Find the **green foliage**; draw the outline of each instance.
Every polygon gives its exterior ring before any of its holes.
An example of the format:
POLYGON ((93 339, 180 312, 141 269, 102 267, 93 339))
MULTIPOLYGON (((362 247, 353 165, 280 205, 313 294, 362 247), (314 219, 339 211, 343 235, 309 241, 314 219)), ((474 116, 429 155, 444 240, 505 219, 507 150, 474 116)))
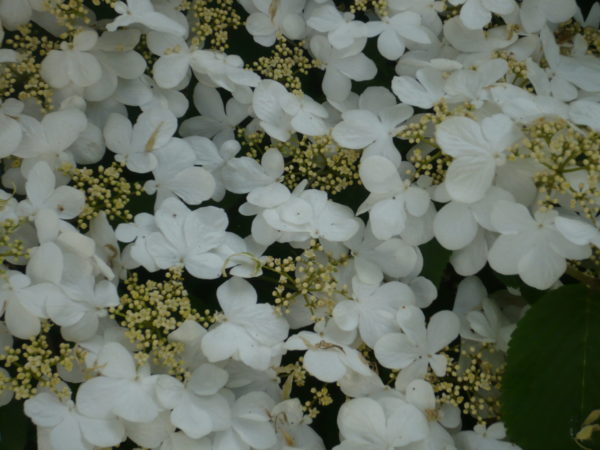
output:
POLYGON ((526 450, 566 450, 592 447, 580 447, 574 439, 590 412, 600 407, 600 294, 581 285, 567 285, 549 293, 536 302, 518 324, 509 347, 502 397, 503 407, 503 417, 510 439, 526 450))

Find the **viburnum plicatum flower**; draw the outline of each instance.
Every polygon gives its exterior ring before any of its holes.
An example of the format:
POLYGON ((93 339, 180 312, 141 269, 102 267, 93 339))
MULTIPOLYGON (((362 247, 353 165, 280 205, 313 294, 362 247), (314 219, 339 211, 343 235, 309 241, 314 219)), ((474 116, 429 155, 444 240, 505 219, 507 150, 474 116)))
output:
POLYGON ((93 418, 81 413, 79 407, 71 400, 61 401, 53 393, 41 392, 24 402, 24 411, 38 427, 49 430, 49 441, 50 447, 43 446, 43 441, 39 442, 40 448, 90 450, 99 447, 108 447, 117 446, 126 438, 123 423, 114 417, 93 418))
POLYGON ((451 5, 462 5, 460 13, 460 19, 467 28, 474 29, 481 29, 491 21, 492 17, 492 13, 499 15, 507 15, 513 12, 517 7, 515 0, 450 0, 451 5))
POLYGON ((427 191, 415 185, 411 185, 408 180, 403 180, 398 170, 390 160, 378 155, 364 157, 359 168, 359 172, 362 183, 370 193, 369 197, 359 206, 357 213, 369 212, 369 225, 375 237, 381 240, 386 240, 403 232, 409 215, 418 218, 424 218, 431 204, 430 196, 427 191))
POLYGON ((137 173, 145 173, 155 169, 158 163, 157 159, 153 151, 164 146, 171 140, 177 128, 177 119, 168 109, 160 108, 156 106, 143 112, 138 117, 136 123, 132 126, 131 122, 123 115, 114 113, 109 116, 104 129, 104 135, 107 147, 114 152, 116 161, 125 163, 128 169, 137 173))
POLYGON ((364 22, 358 20, 354 20, 355 15, 349 12, 343 13, 337 9, 335 5, 331 3, 327 3, 313 10, 307 21, 307 25, 315 30, 323 33, 327 33, 327 38, 330 44, 336 49, 344 49, 353 45, 356 41, 365 39, 375 35, 364 22))
POLYGON ((315 136, 327 134, 329 128, 324 121, 329 115, 326 109, 307 95, 297 96, 287 91, 283 85, 273 80, 262 80, 254 91, 252 102, 252 107, 260 125, 269 136, 280 141, 287 141, 294 131, 310 136, 315 136))
POLYGON ((345 331, 352 331, 358 329, 360 337, 368 346, 373 347, 380 337, 386 334, 400 330, 395 318, 397 310, 403 305, 415 305, 415 296, 409 286, 397 281, 392 281, 379 286, 362 283, 355 276, 352 280, 352 300, 343 300, 336 304, 332 315, 333 319, 339 328, 345 331))
POLYGON ((215 180, 209 171, 204 168, 194 166, 197 161, 195 152, 183 139, 173 138, 166 145, 156 150, 154 154, 157 160, 157 166, 153 171, 153 179, 145 182, 143 190, 150 195, 156 194, 155 206, 159 207, 164 200, 175 195, 189 205, 197 205, 212 197, 215 189, 215 180))
POLYGON ((220 276, 226 260, 231 254, 245 251, 244 241, 236 235, 225 231, 228 224, 228 218, 224 210, 215 206, 202 207, 192 211, 176 197, 170 197, 163 202, 155 214, 155 222, 159 231, 151 233, 146 239, 146 247, 148 254, 152 257, 159 268, 165 269, 182 264, 192 276, 205 279, 214 279, 220 276))
POLYGON ((246 29, 253 37, 256 42, 265 47, 271 47, 276 41, 277 32, 281 33, 290 40, 298 40, 303 38, 306 33, 306 25, 302 14, 307 0, 243 0, 238 2, 248 11, 249 15, 245 22, 246 29))
POLYGON ((315 58, 323 63, 323 68, 325 72, 322 83, 323 93, 331 100, 338 102, 342 102, 347 99, 351 91, 351 80, 358 81, 364 81, 373 79, 377 73, 377 68, 374 62, 362 53, 367 38, 360 39, 350 46, 341 50, 333 47, 324 35, 316 35, 311 38, 310 44, 310 48, 315 58))
POLYGON ((520 8, 520 17, 522 26, 527 33, 532 33, 537 32, 549 22, 554 23, 560 23, 567 20, 574 15, 577 10, 577 4, 575 0, 524 0, 520 8))
POLYGON ((493 343, 500 351, 507 351, 510 337, 516 325, 510 322, 501 310, 495 300, 490 299, 482 282, 476 277, 468 277, 459 282, 453 310, 459 317, 461 321, 461 329, 460 334, 462 338, 474 341, 493 343))
POLYGON ((343 404, 339 411, 337 421, 341 436, 341 443, 333 448, 336 450, 388 450, 407 447, 426 438, 429 433, 429 427, 426 416, 416 407, 399 397, 392 394, 387 396, 381 395, 374 398, 357 398, 350 400, 343 404))
POLYGON ((385 367, 396 369, 402 369, 397 379, 397 386, 405 386, 411 381, 425 376, 429 365, 437 376, 441 376, 445 374, 448 361, 446 356, 437 353, 459 336, 460 322, 457 316, 453 312, 444 310, 432 315, 426 328, 424 314, 417 306, 408 306, 401 306, 396 315, 396 319, 403 333, 389 333, 378 340, 374 347, 376 359, 385 367))
POLYGON ((210 362, 221 361, 230 358, 241 361, 248 366, 258 370, 265 370, 271 365, 273 360, 283 354, 283 341, 287 337, 289 326, 285 318, 276 315, 273 306, 266 304, 258 304, 256 291, 249 282, 241 278, 234 277, 219 286, 217 290, 217 297, 223 313, 222 322, 218 323, 206 333, 202 339, 202 350, 210 362))
POLYGON ((40 74, 49 85, 58 89, 64 88, 71 83, 78 87, 83 88, 90 86, 99 81, 102 75, 102 67, 94 55, 88 52, 94 48, 98 39, 98 35, 96 31, 87 29, 79 32, 74 36, 72 43, 62 42, 60 46, 60 50, 50 50, 42 62, 40 69, 40 74))
POLYGON ((175 378, 168 375, 159 375, 156 384, 156 392, 159 403, 164 407, 172 410, 170 414, 171 423, 191 438, 198 439, 214 431, 220 431, 228 429, 231 423, 231 412, 227 399, 219 392, 227 382, 228 374, 225 370, 211 364, 203 364, 193 371, 186 384, 175 378))
POLYGON ((388 89, 381 87, 369 87, 360 95, 357 109, 349 110, 342 113, 342 122, 338 123, 331 131, 333 139, 342 147, 354 149, 364 149, 363 157, 378 155, 387 158, 398 167, 401 160, 400 154, 394 144, 393 139, 397 133, 401 129, 400 125, 413 115, 413 108, 403 104, 397 104, 394 96, 388 89))
POLYGON ((506 163, 506 150, 519 136, 510 118, 503 114, 496 114, 479 122, 465 117, 450 117, 436 127, 435 138, 442 151, 454 158, 449 167, 445 177, 446 188, 451 198, 460 202, 470 203, 480 200, 485 194, 488 188, 492 185, 497 167, 506 163))
POLYGON ((382 56, 389 60, 394 61, 401 57, 404 53, 407 46, 413 43, 422 44, 429 44, 433 41, 430 36, 431 32, 423 25, 421 15, 412 11, 403 11, 388 17, 384 17, 379 21, 368 21, 367 26, 372 35, 378 35, 377 44, 378 50, 382 56))
POLYGON ((275 402, 267 393, 260 391, 252 391, 236 399, 230 403, 232 414, 231 427, 227 430, 215 433, 212 450, 247 450, 251 449, 264 450, 272 448, 276 443, 277 439, 269 411, 274 407, 275 402))
POLYGON ((148 422, 156 418, 162 409, 157 402, 155 395, 155 387, 158 375, 151 375, 149 364, 137 368, 133 355, 127 349, 117 342, 111 342, 104 345, 97 358, 96 363, 100 376, 93 377, 81 384, 77 392, 76 401, 79 411, 86 416, 102 419, 108 419, 116 416, 131 422, 148 422))
POLYGON ((566 259, 581 260, 589 257, 591 253, 590 245, 578 245, 566 239, 556 228, 555 221, 559 213, 555 211, 536 211, 533 217, 526 207, 518 203, 500 200, 495 205, 491 215, 491 223, 500 235, 494 242, 489 252, 488 259, 491 267, 499 273, 507 275, 518 274, 525 283, 541 290, 550 288, 563 274, 567 268, 566 259))
POLYGON ((151 0, 126 0, 127 4, 121 1, 116 2, 113 7, 119 16, 105 27, 109 31, 114 31, 119 28, 134 24, 141 24, 152 30, 182 36, 186 33, 186 28, 181 24, 166 15, 156 11, 151 0))
POLYGON ((351 345, 356 335, 355 331, 346 331, 339 329, 335 323, 330 321, 327 325, 319 322, 315 327, 316 332, 302 331, 290 337, 286 342, 285 346, 287 350, 305 350, 303 361, 303 366, 311 375, 324 382, 333 382, 340 381, 346 374, 354 372, 364 376, 371 376, 371 370, 362 355, 351 345))
POLYGON ((23 215, 32 216, 44 209, 49 209, 55 212, 60 219, 72 219, 80 214, 85 205, 85 196, 82 191, 70 186, 62 186, 56 187, 56 178, 54 172, 45 161, 39 161, 28 173, 25 189, 27 194, 27 199, 22 201, 18 206, 23 215))

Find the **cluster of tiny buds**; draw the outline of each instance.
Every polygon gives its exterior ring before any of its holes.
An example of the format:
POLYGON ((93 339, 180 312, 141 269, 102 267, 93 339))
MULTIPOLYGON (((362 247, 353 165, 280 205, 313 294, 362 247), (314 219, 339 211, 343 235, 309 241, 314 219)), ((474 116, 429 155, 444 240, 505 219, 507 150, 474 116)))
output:
POLYGON ((552 209, 558 205, 564 205, 594 221, 600 211, 600 190, 599 186, 600 156, 598 152, 598 142, 600 142, 600 134, 592 131, 586 132, 580 129, 576 129, 563 119, 548 120, 540 119, 523 128, 525 138, 509 149, 509 160, 525 159, 532 160, 540 169, 532 177, 541 195, 538 206, 542 211, 552 209))
POLYGON ((15 348, 8 347, 4 349, 4 353, 0 354, 0 364, 11 376, 0 375, 0 391, 7 390, 13 391, 17 400, 30 398, 36 394, 40 388, 46 388, 52 391, 59 397, 65 396, 70 397, 70 392, 64 390, 64 385, 58 371, 59 366, 70 373, 77 366, 82 367, 86 353, 78 346, 63 342, 58 345, 58 350, 53 350, 52 339, 50 335, 53 330, 53 325, 45 320, 42 324, 41 333, 27 341, 23 341, 15 348))
POLYGON ((500 420, 500 403, 499 396, 505 364, 503 354, 496 351, 493 344, 486 343, 482 344, 472 344, 460 349, 460 343, 445 349, 443 353, 449 361, 445 376, 439 378, 431 372, 427 374, 426 380, 432 384, 436 397, 441 404, 450 404, 460 408, 463 414, 472 416, 478 423, 495 422, 500 420))
POLYGON ((281 82, 289 91, 297 95, 303 95, 302 83, 299 75, 307 75, 311 69, 318 67, 318 63, 307 54, 304 41, 295 42, 288 40, 282 33, 276 36, 277 42, 271 49, 270 55, 260 57, 247 67, 265 77, 281 82))
POLYGON ((348 297, 348 287, 339 285, 334 275, 340 268, 348 262, 349 256, 345 255, 339 258, 335 258, 331 255, 325 252, 321 244, 313 239, 310 246, 302 254, 295 257, 279 258, 268 257, 267 261, 263 268, 268 271, 273 272, 277 275, 276 285, 272 292, 276 312, 282 314, 290 312, 291 302, 304 300, 305 305, 311 312, 311 321, 316 322, 323 320, 330 315, 339 296, 348 297))
POLYGON ((142 192, 142 186, 138 183, 130 183, 122 174, 124 165, 114 162, 108 168, 100 165, 94 170, 87 168, 63 167, 64 172, 71 177, 74 186, 86 194, 86 203, 84 209, 77 219, 77 223, 80 229, 87 230, 89 222, 95 218, 100 212, 104 211, 110 221, 118 220, 129 223, 134 217, 126 207, 132 196, 140 196, 142 192))
MULTIPOLYGON (((0 223, 0 266, 3 266, 7 262, 12 262, 23 259, 28 257, 28 249, 25 248, 23 243, 17 236, 17 231, 22 223, 24 223, 25 219, 18 221, 8 219, 0 223)), ((0 277, 4 272, 0 267, 0 277)))
POLYGON ((140 284, 138 273, 132 272, 125 282, 127 292, 121 296, 121 301, 119 305, 109 309, 110 317, 115 319, 127 330, 125 334, 136 347, 138 351, 135 355, 136 362, 141 365, 149 361, 167 368, 169 373, 175 376, 185 377, 184 361, 180 356, 184 348, 181 343, 169 341, 169 334, 177 329, 185 320, 192 320, 205 325, 211 320, 206 313, 204 317, 192 307, 188 294, 183 285, 183 275, 181 267, 170 268, 165 276, 165 280, 160 282, 149 280, 140 284))
POLYGON ((53 91, 40 75, 41 62, 49 51, 57 47, 60 41, 52 39, 34 32, 33 25, 30 23, 20 27, 3 41, 4 48, 15 50, 19 55, 16 62, 3 63, 0 67, 0 91, 3 98, 16 97, 21 100, 34 99, 40 106, 43 113, 53 109, 52 101, 53 91))
POLYGON ((389 8, 388 4, 388 0, 354 0, 352 4, 349 7, 349 11, 354 14, 358 12, 366 12, 369 10, 375 11, 378 16, 383 17, 387 17, 389 8))
POLYGON ((227 50, 229 46, 229 31, 238 29, 242 24, 242 20, 235 8, 233 0, 186 0, 179 5, 178 9, 182 11, 188 11, 191 22, 191 27, 190 32, 192 46, 200 46, 205 43, 209 48, 222 52, 227 50))

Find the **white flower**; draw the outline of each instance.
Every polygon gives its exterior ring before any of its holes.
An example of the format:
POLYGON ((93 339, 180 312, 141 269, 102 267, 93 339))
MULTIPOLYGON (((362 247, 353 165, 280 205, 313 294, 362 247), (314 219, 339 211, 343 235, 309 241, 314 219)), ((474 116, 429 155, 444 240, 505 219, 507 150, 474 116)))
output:
POLYGON ((409 286, 403 283, 396 281, 385 283, 380 286, 375 286, 362 283, 355 277, 352 281, 352 300, 344 300, 337 303, 333 311, 332 317, 339 328, 345 331, 352 331, 358 328, 360 336, 368 346, 374 347, 376 342, 384 335, 400 330, 395 318, 397 310, 403 305, 415 305, 415 296, 409 286))
POLYGON ((463 117, 450 117, 436 127, 436 141, 444 152, 454 158, 446 174, 446 187, 451 199, 467 203, 472 203, 481 199, 492 184, 497 166, 504 164, 506 160, 505 149, 515 141, 518 136, 515 131, 513 122, 506 116, 500 113, 482 120, 481 124, 471 119, 463 117))
POLYGON ((53 211, 62 219, 71 219, 79 215, 83 209, 85 204, 85 196, 83 192, 75 188, 68 186, 60 186, 56 189, 56 179, 54 173, 45 161, 40 161, 29 171, 25 187, 28 198, 19 204, 19 208, 23 215, 32 216, 39 211, 45 209, 49 209, 53 211))
POLYGON ((179 265, 184 265, 187 271, 194 277, 208 279, 214 279, 219 277, 223 268, 225 260, 230 254, 244 251, 243 239, 225 231, 228 224, 227 214, 222 209, 212 206, 199 208, 191 212, 181 201, 173 196, 163 202, 155 214, 156 225, 160 231, 150 234, 146 240, 146 249, 159 268, 164 269, 179 265))
POLYGON ((245 68, 242 58, 236 55, 232 55, 210 50, 196 50, 191 56, 190 61, 190 65, 195 75, 199 82, 209 87, 220 87, 232 93, 233 97, 241 103, 246 104, 250 103, 252 98, 252 92, 250 87, 256 87, 259 83, 261 79, 259 75, 245 68))
POLYGON ((463 5, 460 12, 460 18, 465 26, 468 28, 477 30, 481 29, 491 21, 492 17, 492 13, 499 15, 507 15, 513 12, 517 6, 514 0, 449 0, 452 5, 463 5))
POLYGON ((366 23, 360 21, 354 20, 354 14, 350 13, 343 13, 338 10, 334 4, 329 3, 315 9, 307 21, 308 26, 322 33, 327 33, 327 38, 330 44, 336 49, 340 50, 351 46, 358 41, 374 35, 369 29, 366 23))
MULTIPOLYGON (((7 271, 5 280, 0 280, 0 312, 4 314, 4 321, 10 334, 21 339, 29 339, 39 334, 41 327, 40 318, 46 318, 45 305, 47 296, 57 294, 53 285, 48 282, 44 282, 32 284, 31 279, 26 275, 17 271, 7 271)), ((42 265, 59 263, 62 272, 62 264, 58 261, 47 258, 38 251, 38 256, 33 255, 32 258, 36 258, 34 265, 39 258, 42 265)), ((51 256, 56 256, 53 252, 51 256)))
POLYGON ((221 201, 226 194, 225 184, 226 174, 231 167, 226 164, 240 151, 241 147, 237 141, 233 140, 226 141, 218 147, 214 142, 209 139, 201 136, 190 136, 184 139, 194 150, 196 157, 196 164, 200 165, 210 172, 213 178, 215 184, 212 199, 216 201, 221 201))
POLYGON ((337 143, 344 147, 354 149, 364 149, 363 157, 376 155, 385 157, 395 165, 398 166, 401 160, 400 154, 394 144, 393 139, 400 129, 399 125, 413 116, 413 108, 407 105, 396 104, 394 95, 387 89, 380 87, 368 87, 359 99, 359 109, 346 111, 342 115, 343 120, 332 129, 332 136, 337 143))
POLYGON ((506 438, 506 431, 503 422, 497 422, 487 427, 479 424, 475 426, 473 431, 461 431, 454 436, 455 442, 461 450, 479 450, 483 449, 496 450, 522 450, 519 446, 502 440, 506 438))
POLYGON ((293 131, 310 136, 314 136, 327 134, 329 128, 323 120, 329 116, 326 109, 307 95, 299 96, 289 93, 283 85, 273 80, 262 80, 254 91, 252 106, 261 126, 269 136, 281 141, 288 141, 293 131))
POLYGON ((264 392, 256 391, 245 394, 231 403, 232 417, 231 429, 224 431, 215 433, 212 450, 245 450, 250 448, 260 450, 270 449, 277 441, 274 427, 270 420, 269 412, 273 407, 275 403, 271 397, 264 392))
POLYGON ((481 227, 488 230, 495 230, 491 224, 490 219, 491 212, 493 207, 498 200, 514 200, 512 195, 508 192, 495 186, 491 186, 481 200, 471 203, 466 203, 455 201, 450 201, 438 211, 433 222, 434 235, 440 244, 445 248, 451 250, 459 250, 465 248, 475 240, 481 227))
POLYGON ((185 120, 181 125, 179 131, 182 136, 202 136, 213 139, 218 146, 226 142, 235 138, 234 131, 235 127, 245 119, 248 115, 248 106, 239 102, 234 98, 229 99, 225 105, 218 90, 198 83, 194 89, 193 102, 200 115, 185 120))
POLYGON ((156 390, 158 401, 163 407, 173 409, 170 415, 171 423, 193 439, 198 439, 205 436, 213 431, 221 431, 229 428, 231 412, 226 398, 218 393, 226 383, 228 376, 226 371, 216 366, 209 364, 205 364, 195 369, 186 385, 177 379, 167 375, 159 375, 156 384, 156 390))
MULTIPOLYGON (((351 344, 355 336, 355 332, 347 332, 338 329, 331 321, 320 333, 301 331, 288 339, 285 345, 287 350, 306 350, 303 359, 303 366, 310 374, 322 381, 329 383, 339 381, 349 373, 355 372, 361 375, 367 376, 371 375, 371 370, 362 356, 351 344)), ((318 324, 315 329, 323 328, 318 324)))
POLYGON ((49 430, 49 441, 53 449, 80 449, 91 450, 97 447, 106 447, 117 446, 126 438, 123 424, 115 418, 92 418, 81 413, 79 406, 70 400, 61 401, 53 394, 46 392, 42 392, 25 401, 24 406, 25 414, 31 418, 34 424, 49 430))
POLYGON ((547 22, 558 23, 566 21, 576 13, 577 9, 577 5, 575 0, 524 0, 520 8, 520 17, 522 25, 527 33, 533 33, 539 31, 547 22))
POLYGON ((30 0, 25 0, 17 2, 10 0, 0 0, 0 17, 3 27, 9 30, 14 30, 18 27, 25 24, 30 21, 32 12, 30 0))
POLYGON ((158 231, 154 217, 147 213, 140 213, 135 216, 133 223, 122 223, 118 225, 115 231, 115 235, 120 242, 132 243, 124 248, 122 259, 123 266, 128 269, 132 269, 141 265, 147 270, 151 272, 158 270, 158 266, 149 252, 146 245, 147 238, 153 233, 158 231))
POLYGON ((426 214, 431 204, 429 194, 422 188, 412 185, 407 181, 402 180, 398 170, 387 158, 377 155, 364 158, 361 162, 359 169, 361 180, 366 189, 372 194, 359 207, 357 213, 361 214, 369 210, 369 224, 375 237, 381 240, 386 240, 403 232, 409 216, 426 220, 426 214))
POLYGON ((156 31, 182 36, 186 33, 186 28, 176 21, 161 13, 156 11, 151 0, 127 0, 127 5, 121 1, 116 2, 114 6, 115 11, 120 15, 112 22, 105 26, 108 31, 114 31, 118 28, 138 23, 156 31))
POLYGON ((354 44, 341 50, 332 47, 325 36, 317 35, 312 38, 310 42, 310 48, 315 58, 322 62, 324 65, 325 74, 322 83, 323 92, 330 101, 342 102, 349 96, 351 89, 351 80, 358 81, 364 81, 373 79, 377 73, 377 68, 373 61, 366 57, 362 52, 366 39, 357 40, 354 44))
POLYGON ((377 45, 380 54, 389 60, 395 61, 403 55, 407 46, 414 42, 421 44, 429 44, 432 42, 429 30, 421 24, 422 19, 418 13, 411 11, 405 11, 384 18, 380 21, 371 21, 367 23, 367 27, 378 34, 377 45))
POLYGON ((193 166, 196 162, 196 155, 190 146, 183 139, 173 138, 166 145, 155 151, 155 155, 157 159, 157 166, 153 171, 154 180, 148 180, 144 185, 144 190, 151 195, 156 194, 155 208, 159 208, 163 201, 174 195, 191 205, 197 205, 212 197, 215 189, 215 181, 212 175, 205 168, 193 166))
POLYGON ((276 40, 276 34, 280 32, 289 39, 294 40, 302 39, 305 35, 306 31, 306 26, 302 13, 307 0, 253 0, 252 5, 257 9, 248 11, 250 14, 246 21, 246 29, 253 37, 256 42, 266 47, 272 47, 276 40))
POLYGON ((8 99, 0 104, 0 159, 10 155, 18 148, 23 136, 23 129, 18 120, 24 105, 20 101, 13 99, 8 99))
POLYGON ((425 67, 417 70, 415 78, 408 76, 395 76, 392 80, 391 88, 394 93, 400 100, 403 103, 425 109, 431 108, 444 97, 444 81, 441 70, 431 67, 425 67))
POLYGON ((497 202, 492 211, 491 218, 492 224, 500 234, 489 251, 488 259, 491 267, 499 273, 509 275, 518 274, 525 283, 538 289, 548 289, 560 278, 566 269, 566 258, 578 260, 590 257, 591 248, 587 245, 577 245, 567 240, 556 228, 554 222, 558 215, 556 211, 544 212, 536 212, 533 218, 526 207, 520 204, 502 200, 497 202))
POLYGON ((414 406, 399 398, 390 396, 376 399, 368 398, 358 398, 347 401, 340 409, 337 420, 342 442, 333 449, 336 450, 352 450, 356 449, 385 450, 404 447, 422 440, 429 434, 429 427, 425 415, 414 406))
POLYGON ((177 119, 169 110, 157 107, 153 107, 138 116, 136 123, 132 126, 130 121, 123 115, 114 113, 109 116, 104 129, 104 135, 107 148, 116 153, 115 160, 119 162, 124 162, 129 170, 139 173, 145 173, 155 169, 158 163, 153 151, 166 145, 172 138, 177 128, 177 119))
POLYGON ((480 342, 493 342, 499 350, 506 352, 511 334, 515 327, 502 312, 496 302, 487 296, 487 292, 481 281, 476 277, 467 277, 459 283, 453 310, 461 319, 461 329, 460 334, 462 338, 480 342))
POLYGON ((429 365, 437 376, 442 376, 446 373, 447 357, 438 353, 458 336, 460 325, 459 319, 453 312, 444 310, 436 313, 429 319, 429 324, 425 328, 425 317, 421 309, 414 306, 401 306, 396 316, 397 322, 404 333, 391 333, 384 336, 376 343, 374 348, 377 359, 385 367, 397 369, 402 369, 397 379, 397 387, 404 387, 411 381, 425 376, 429 365))
POLYGON ((46 114, 41 121, 25 115, 20 115, 19 120, 24 132, 19 147, 14 151, 14 155, 26 159, 23 163, 24 175, 37 161, 36 156, 47 161, 53 167, 58 167, 62 161, 72 161, 65 151, 74 143, 86 128, 88 122, 85 114, 78 109, 69 108, 46 114))
POLYGON ((287 337, 289 326, 285 319, 276 315, 273 306, 266 304, 257 304, 257 293, 249 282, 241 278, 234 277, 221 285, 217 290, 217 297, 224 314, 224 322, 217 325, 208 332, 202 339, 202 349, 208 360, 212 362, 224 360, 231 357, 257 370, 266 370, 271 364, 273 359, 281 355, 283 340, 287 337))
POLYGON ((93 49, 98 39, 97 33, 92 30, 83 30, 76 34, 72 43, 62 42, 60 46, 61 50, 51 50, 41 63, 40 74, 49 85, 58 89, 64 88, 70 83, 82 88, 90 86, 99 81, 102 75, 102 69, 98 61, 95 56, 88 52, 93 49))
POLYGON ((87 416, 102 419, 108 419, 114 416, 133 422, 149 422, 156 418, 161 409, 156 401, 154 392, 157 376, 150 374, 150 367, 146 365, 136 369, 136 363, 132 355, 119 343, 113 342, 104 345, 98 356, 96 363, 101 375, 85 381, 79 388, 76 399, 79 411, 87 416))
MULTIPOLYGON (((259 163, 256 159, 244 156, 237 158, 228 158, 226 162, 223 166, 221 172, 225 188, 229 191, 238 194, 253 193, 251 199, 255 196, 262 198, 266 197, 267 192, 263 192, 261 188, 265 188, 268 192, 273 188, 272 185, 278 184, 277 181, 283 174, 285 164, 282 154, 275 148, 268 148, 263 155, 259 163)), ((270 198, 269 203, 277 204, 278 199, 270 198)), ((234 148, 239 150, 237 145, 227 150, 233 152, 234 148)), ((223 165, 220 161, 218 165, 223 165)))
POLYGON ((420 255, 416 248, 408 244, 400 238, 393 238, 382 241, 374 237, 371 227, 365 227, 361 222, 361 229, 348 241, 344 243, 351 250, 354 257, 354 265, 356 274, 362 282, 373 284, 377 284, 383 280, 384 275, 392 279, 402 278, 420 271, 420 255))
POLYGON ((322 238, 334 242, 341 242, 349 239, 358 231, 360 224, 349 207, 334 202, 328 199, 326 192, 314 189, 305 190, 306 182, 301 182, 291 194, 286 187, 278 183, 271 184, 262 189, 257 189, 248 195, 248 203, 243 205, 240 211, 244 214, 258 214, 252 225, 252 235, 258 244, 269 245, 276 241, 281 242, 306 241, 310 238, 322 238))

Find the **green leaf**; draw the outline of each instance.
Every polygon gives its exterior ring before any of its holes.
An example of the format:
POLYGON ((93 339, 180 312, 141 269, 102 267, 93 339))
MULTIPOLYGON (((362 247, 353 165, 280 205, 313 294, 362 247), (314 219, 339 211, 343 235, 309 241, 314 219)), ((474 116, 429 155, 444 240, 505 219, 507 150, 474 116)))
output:
POLYGON ((590 291, 582 285, 567 285, 547 294, 535 303, 518 324, 511 340, 507 356, 507 363, 502 392, 502 414, 510 439, 526 450, 576 450, 580 448, 575 442, 574 437, 590 413, 600 407, 600 296, 597 291, 590 291))
POLYGON ((24 449, 26 444, 28 419, 25 415, 23 409, 23 402, 14 400, 0 409, 0 450, 11 450, 24 449))
POLYGON ((449 262, 451 252, 443 247, 434 238, 431 241, 419 247, 423 257, 424 265, 421 275, 425 277, 434 283, 438 288, 441 282, 444 272, 449 262))

